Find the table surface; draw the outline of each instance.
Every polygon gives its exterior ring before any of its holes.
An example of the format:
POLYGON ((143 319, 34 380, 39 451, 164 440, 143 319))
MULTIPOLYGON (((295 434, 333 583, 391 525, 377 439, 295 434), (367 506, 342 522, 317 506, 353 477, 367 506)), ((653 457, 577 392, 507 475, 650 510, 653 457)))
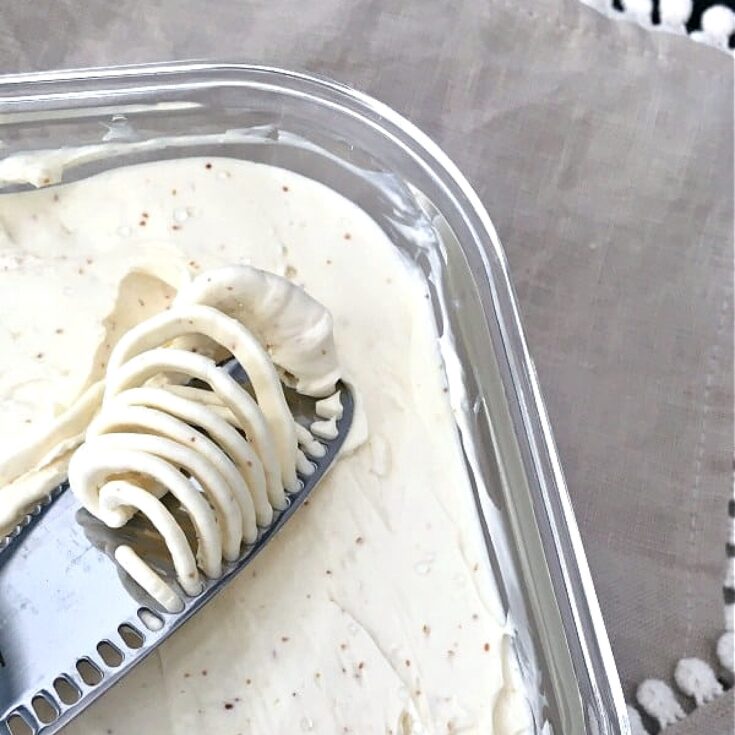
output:
POLYGON ((733 444, 733 214, 732 61, 723 53, 687 40, 608 20, 574 0, 538 0, 532 5, 503 0, 480 3, 433 0, 402 2, 321 0, 296 6, 286 0, 205 3, 194 0, 86 2, 39 0, 0 5, 0 72, 191 58, 226 58, 308 69, 356 86, 394 106, 435 138, 464 170, 486 204, 504 244, 603 611, 628 698, 644 677, 670 679, 676 659, 694 655, 713 662, 713 646, 723 628, 722 579, 733 444))

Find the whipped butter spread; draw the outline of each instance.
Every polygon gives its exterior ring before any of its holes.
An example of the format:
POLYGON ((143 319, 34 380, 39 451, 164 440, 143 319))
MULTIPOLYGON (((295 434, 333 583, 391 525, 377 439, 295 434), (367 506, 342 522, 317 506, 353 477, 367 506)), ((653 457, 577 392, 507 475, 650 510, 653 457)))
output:
MULTIPOLYGON (((177 432, 206 401, 187 386, 150 386, 130 377, 148 374, 144 361, 174 339, 183 372, 205 370, 207 351, 235 323, 246 325, 252 339, 236 344, 241 356, 262 368, 258 407, 273 436, 250 502, 233 490, 234 504, 225 515, 241 522, 219 533, 221 560, 253 529, 252 518, 265 517, 291 479, 301 451, 317 451, 314 440, 288 423, 268 366, 255 344, 265 345, 280 378, 311 395, 323 397, 313 435, 331 436, 339 406, 332 389, 340 371, 356 388, 360 408, 346 449, 309 501, 252 564, 205 609, 64 731, 73 734, 208 733, 267 735, 298 732, 408 735, 442 733, 519 734, 533 731, 477 516, 448 398, 426 284, 367 215, 343 197, 317 183, 281 169, 229 159, 211 158, 159 162, 116 169, 76 183, 0 197, 0 532, 9 527, 30 502, 67 475, 69 459, 86 434, 101 442, 119 422, 171 419, 162 429, 177 432), (260 271, 287 279, 310 297, 274 337, 265 291, 273 285, 260 271), (328 332, 323 313, 330 313, 338 366, 300 358, 328 332), (201 276, 230 273, 238 266, 251 266, 243 298, 228 300, 226 276, 212 285, 201 276), (177 321, 183 313, 203 327, 195 338, 177 321), (236 313, 236 303, 247 303, 247 315, 236 313), (281 483, 268 482, 266 464, 281 483)), ((210 422, 232 408, 226 402, 205 412, 210 422)))
MULTIPOLYGON (((241 554, 243 543, 254 544, 260 527, 271 524, 274 509, 283 510, 287 503, 286 491, 299 489, 298 471, 307 476, 315 470, 307 456, 322 457, 326 451, 307 427, 298 426, 289 408, 272 353, 285 377, 302 394, 325 398, 318 405, 322 420, 317 419, 313 430, 324 438, 334 438, 342 408, 336 383, 339 373, 330 313, 289 280, 248 266, 234 266, 205 272, 183 287, 167 310, 135 326, 118 341, 108 361, 101 407, 86 432, 84 444, 71 456, 68 472, 70 487, 88 511, 114 529, 122 526, 137 512, 145 515, 161 535, 170 553, 179 584, 188 595, 198 595, 202 587, 198 566, 212 579, 222 575, 222 560, 235 561, 241 554), (171 491, 195 526, 197 545, 196 560, 181 526, 159 498, 171 491), (248 376, 253 396, 219 364, 225 358, 235 358, 248 376), (184 384, 193 379, 205 384, 208 390, 184 384), (260 341, 246 325, 258 330, 260 341)), ((129 545, 119 545, 115 551, 116 560, 133 578, 171 613, 183 610, 183 600, 129 545)))

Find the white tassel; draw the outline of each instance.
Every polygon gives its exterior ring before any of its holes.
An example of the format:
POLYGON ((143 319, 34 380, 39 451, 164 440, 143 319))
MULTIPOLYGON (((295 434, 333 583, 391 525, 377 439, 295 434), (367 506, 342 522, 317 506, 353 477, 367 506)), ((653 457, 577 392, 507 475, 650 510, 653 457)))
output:
POLYGON ((629 721, 631 728, 631 735, 651 735, 644 727, 640 714, 634 707, 627 705, 627 710, 629 721))
POLYGON ((624 9, 627 16, 638 23, 643 26, 650 26, 652 23, 652 16, 653 4, 652 0, 624 0, 624 9))
POLYGON ((709 8, 702 14, 701 25, 702 30, 691 32, 690 37, 695 40, 713 46, 724 49, 728 48, 729 37, 735 28, 735 13, 730 9, 721 5, 717 5, 709 8))
POLYGON ((731 34, 735 31, 735 12, 729 8, 723 5, 716 5, 705 10, 702 16, 701 23, 702 31, 710 36, 718 45, 726 48, 731 34))
POLYGON ((707 663, 697 658, 684 658, 679 661, 675 669, 674 676, 677 685, 683 693, 693 698, 698 706, 711 701, 723 692, 723 688, 716 678, 714 671, 707 663))
POLYGON ((723 634, 718 641, 716 650, 718 658, 722 666, 731 673, 735 673, 735 636, 732 630, 723 634))
POLYGON ((655 679, 647 679, 639 685, 636 694, 637 701, 648 714, 659 722, 662 729, 686 717, 685 713, 676 698, 672 690, 665 682, 655 679))
POLYGON ((660 20, 662 26, 671 31, 682 33, 686 32, 685 26, 692 12, 692 0, 660 0, 659 8, 660 20))

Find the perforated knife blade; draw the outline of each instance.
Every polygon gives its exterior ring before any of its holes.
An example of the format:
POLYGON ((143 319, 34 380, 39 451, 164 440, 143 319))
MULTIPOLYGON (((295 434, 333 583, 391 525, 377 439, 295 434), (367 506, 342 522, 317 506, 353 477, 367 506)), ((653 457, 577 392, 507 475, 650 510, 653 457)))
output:
MULTIPOLYGON (((300 477, 302 488, 289 496, 289 507, 275 514, 272 525, 261 530, 255 543, 245 548, 238 561, 226 565, 220 579, 204 579, 204 590, 196 597, 187 597, 178 586, 162 542, 149 526, 137 517, 122 529, 110 530, 80 507, 66 485, 59 486, 30 512, 13 532, 0 542, 0 735, 53 735, 91 704, 195 614, 249 564, 298 509, 332 465, 348 433, 354 410, 353 397, 347 384, 338 383, 343 412, 337 423, 337 436, 332 440, 319 439, 327 451, 321 458, 308 457, 315 468, 312 474, 300 477), (114 549, 123 542, 132 544, 181 595, 185 607, 180 613, 169 613, 147 595, 114 561, 114 549)), ((306 426, 316 419, 315 402, 285 388, 286 397, 296 420, 306 426)), ((183 527, 191 524, 180 514, 183 527)))

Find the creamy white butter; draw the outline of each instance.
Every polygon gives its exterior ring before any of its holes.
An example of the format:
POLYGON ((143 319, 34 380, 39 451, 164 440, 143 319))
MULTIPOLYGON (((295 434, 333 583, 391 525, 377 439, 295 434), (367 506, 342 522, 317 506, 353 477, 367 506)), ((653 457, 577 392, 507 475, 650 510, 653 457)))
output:
POLYGON ((356 429, 366 441, 338 463, 312 498, 250 568, 180 632, 66 729, 70 734, 227 733, 262 735, 297 732, 407 735, 411 733, 517 733, 528 729, 528 712, 509 693, 517 684, 504 681, 504 616, 492 578, 444 384, 433 319, 423 278, 405 264, 380 228, 353 204, 317 183, 279 169, 227 159, 186 159, 118 169, 82 182, 0 198, 0 508, 5 485, 29 467, 16 461, 105 371, 113 345, 134 325, 165 308, 181 286, 206 269, 245 263, 292 279, 332 312, 337 350, 346 375, 359 389, 367 425, 356 429))
MULTIPOLYGON (((112 528, 121 528, 136 512, 146 515, 166 543, 181 589, 193 596, 202 591, 198 566, 212 579, 221 576, 222 560, 235 561, 241 554, 243 543, 255 543, 259 525, 270 525, 274 509, 283 510, 287 502, 286 491, 298 489, 297 467, 305 476, 314 472, 305 452, 322 457, 327 449, 314 439, 308 428, 298 427, 285 398, 276 367, 283 369, 301 394, 324 395, 319 408, 339 415, 339 369, 329 313, 301 288, 279 276, 245 265, 206 271, 184 286, 168 309, 144 321, 126 333, 114 347, 103 379, 104 391, 100 409, 88 427, 83 444, 72 453, 68 468, 69 487, 87 510, 112 528), (170 491, 196 526, 196 560, 180 525, 159 498, 170 491), (247 373, 253 396, 218 363, 233 356, 247 373), (193 378, 208 384, 207 390, 181 384, 193 378), (258 339, 248 327, 257 329, 258 339)), ((181 612, 184 601, 131 547, 118 546, 114 556, 136 582, 170 612, 181 612)), ((314 435, 331 440, 337 436, 336 418, 312 422, 314 435)))

